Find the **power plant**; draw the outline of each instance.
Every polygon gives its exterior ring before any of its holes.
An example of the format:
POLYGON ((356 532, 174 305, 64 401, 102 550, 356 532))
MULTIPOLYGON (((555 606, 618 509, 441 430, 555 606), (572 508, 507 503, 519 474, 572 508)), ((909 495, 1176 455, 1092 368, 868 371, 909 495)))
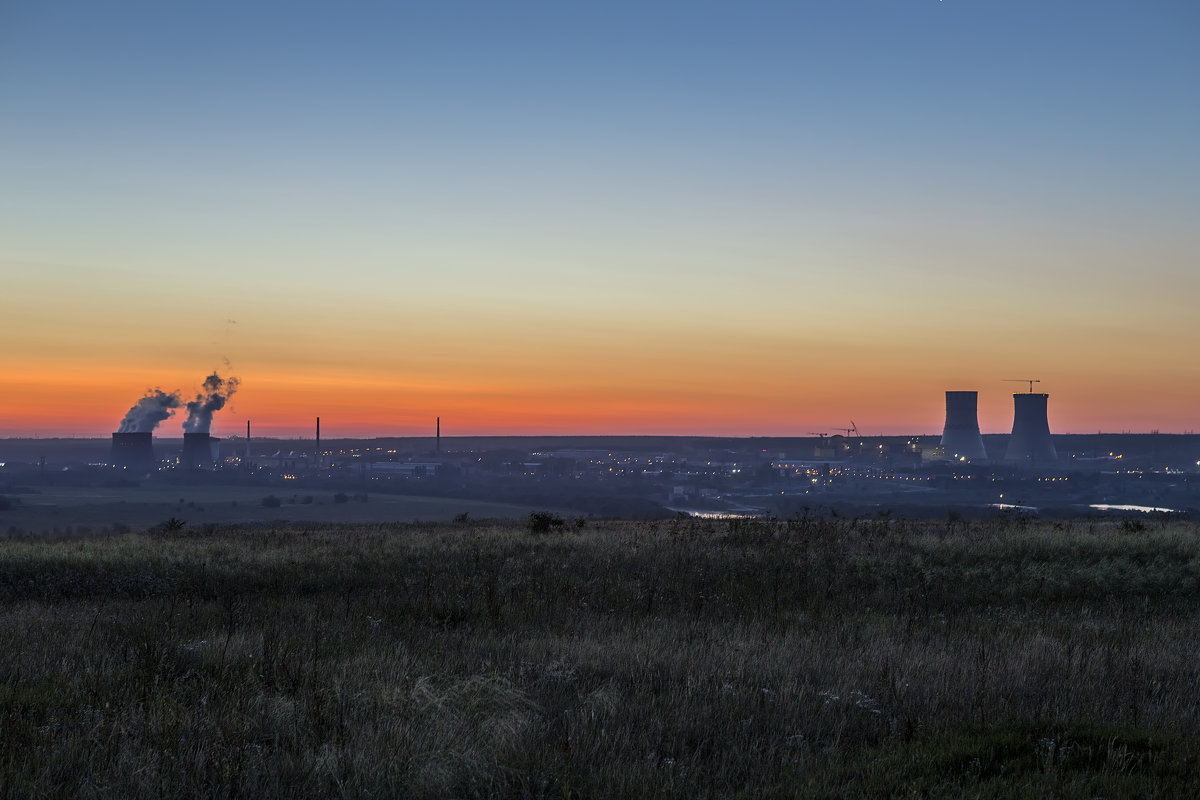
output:
MULTIPOLYGON (((211 374, 202 393, 187 405, 192 428, 163 440, 150 431, 182 406, 177 393, 151 389, 133 404, 109 441, 0 440, 0 495, 26 485, 145 487, 128 501, 154 505, 174 496, 200 524, 223 518, 263 486, 263 502, 237 508, 237 519, 387 519, 396 509, 336 506, 367 501, 370 492, 402 496, 433 495, 448 501, 431 514, 464 520, 457 497, 508 504, 514 499, 593 513, 750 517, 761 514, 896 514, 906 518, 1025 518, 1043 514, 1199 514, 1194 477, 1200 475, 1200 434, 1070 433, 1068 408, 1052 430, 1048 420, 1048 396, 1037 378, 1010 379, 1017 387, 975 384, 968 374, 922 389, 923 432, 863 434, 849 414, 833 430, 786 436, 575 435, 554 433, 523 435, 468 434, 442 448, 440 416, 432 415, 433 429, 400 436, 328 438, 328 418, 307 416, 291 437, 274 437, 275 422, 257 432, 248 418, 222 419, 237 435, 219 445, 212 423, 226 395, 211 374), (167 487, 229 487, 228 502, 208 513, 184 491, 167 487), (61 470, 45 470, 45 450, 80 454, 61 470), (944 398, 944 427, 939 433, 928 424, 941 394, 944 398), (1013 416, 1004 421, 998 399, 1013 395, 1013 416)), ((133 512, 112 508, 115 520, 133 512)))
POLYGON ((1032 392, 1032 381, 1029 393, 1013 393, 1014 405, 1014 421, 1006 455, 1006 461, 1022 463, 1033 466, 1053 463, 1057 461, 1057 453, 1050 434, 1047 414, 1048 394, 1032 392))
POLYGON ((142 474, 152 471, 155 465, 155 460, 152 440, 153 434, 149 431, 143 432, 117 432, 112 434, 111 457, 111 463, 116 467, 142 474))
MULTIPOLYGON (((184 404, 188 412, 178 464, 181 471, 193 472, 219 470, 219 440, 209 433, 214 414, 223 408, 240 383, 237 378, 224 379, 214 372, 208 376, 193 400, 182 404, 178 393, 151 389, 129 409, 117 432, 112 434, 110 464, 140 477, 155 472, 158 465, 154 450, 153 429, 184 404)), ((979 424, 978 390, 945 390, 945 421, 939 444, 935 447, 910 439, 904 452, 935 463, 943 461, 985 463, 990 459, 979 424)), ((1057 463, 1059 457, 1050 433, 1047 416, 1048 394, 1033 391, 1038 379, 1006 379, 1028 384, 1028 391, 1014 394, 1014 418, 1012 430, 1003 461, 1016 466, 1043 467, 1057 463)), ((308 468, 316 470, 334 469, 338 464, 337 454, 330 452, 328 461, 322 446, 320 417, 316 417, 315 448, 308 468)), ((837 436, 842 449, 818 453, 819 457, 845 456, 858 461, 866 455, 860 440, 856 452, 837 436)), ((244 453, 244 468, 249 471, 251 460, 251 425, 247 419, 245 444, 237 450, 244 453)), ((440 417, 435 417, 434 452, 441 454, 440 417)), ((855 423, 848 428, 837 428, 847 436, 858 434, 855 423)), ((880 443, 878 458, 893 463, 880 443)), ((992 461, 1001 461, 993 444, 992 461)), ((826 433, 816 433, 824 446, 826 433)))
POLYGON ((956 460, 985 461, 987 457, 979 426, 977 413, 978 393, 974 391, 948 391, 946 393, 946 413, 944 429, 940 444, 946 455, 956 460))
POLYGON ((213 437, 209 433, 185 432, 180 460, 180 467, 189 470, 212 470, 217 460, 214 450, 219 440, 213 437))

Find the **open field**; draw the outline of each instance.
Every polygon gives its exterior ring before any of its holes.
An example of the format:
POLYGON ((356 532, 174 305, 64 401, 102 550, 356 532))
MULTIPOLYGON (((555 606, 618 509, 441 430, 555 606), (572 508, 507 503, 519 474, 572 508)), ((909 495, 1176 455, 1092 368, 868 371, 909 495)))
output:
POLYGON ((0 790, 7 797, 646 797, 1175 797, 1200 795, 1200 528, 1193 523, 922 523, 830 519, 592 524, 537 534, 520 525, 346 525, 0 540, 0 790))
POLYGON ((13 529, 35 533, 59 533, 75 528, 97 533, 106 529, 144 529, 173 517, 193 525, 228 524, 283 521, 359 523, 409 521, 448 521, 465 512, 471 517, 503 519, 525 517, 533 510, 529 506, 473 500, 374 493, 366 496, 350 493, 344 502, 337 502, 337 491, 270 487, 211 486, 89 487, 46 487, 37 492, 14 495, 20 502, 0 512, 0 534, 13 529), (280 502, 278 506, 264 506, 263 498, 274 495, 280 502))

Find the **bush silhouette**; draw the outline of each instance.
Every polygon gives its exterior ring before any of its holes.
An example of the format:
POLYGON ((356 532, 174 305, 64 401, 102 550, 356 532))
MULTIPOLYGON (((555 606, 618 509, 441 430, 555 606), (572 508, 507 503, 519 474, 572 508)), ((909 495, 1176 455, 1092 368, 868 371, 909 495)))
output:
POLYGON ((540 534, 549 532, 552 527, 561 528, 564 524, 564 520, 560 517, 548 511, 531 512, 529 519, 529 528, 532 533, 540 534))

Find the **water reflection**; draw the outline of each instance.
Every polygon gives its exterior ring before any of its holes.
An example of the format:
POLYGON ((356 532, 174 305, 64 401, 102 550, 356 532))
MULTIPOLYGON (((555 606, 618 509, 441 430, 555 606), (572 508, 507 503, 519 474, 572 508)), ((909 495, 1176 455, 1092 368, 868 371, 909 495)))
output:
POLYGON ((1089 507, 1096 510, 1107 511, 1133 511, 1147 513, 1183 513, 1176 509, 1161 507, 1153 507, 1137 505, 1092 504, 1089 507))

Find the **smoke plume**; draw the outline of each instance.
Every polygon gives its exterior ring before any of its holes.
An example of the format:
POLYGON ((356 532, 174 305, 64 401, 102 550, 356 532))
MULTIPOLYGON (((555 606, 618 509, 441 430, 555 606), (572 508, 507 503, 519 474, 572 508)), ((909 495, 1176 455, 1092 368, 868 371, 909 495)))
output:
POLYGON ((224 380, 215 372, 205 379, 201 392, 197 394, 195 399, 187 403, 188 416, 183 425, 184 431, 188 433, 210 433, 213 414, 223 408, 227 401, 237 390, 240 381, 235 376, 224 380))
POLYGON ((178 392, 166 393, 156 388, 150 391, 133 406, 129 410, 120 423, 118 431, 122 433, 137 432, 152 432, 160 422, 170 417, 181 404, 178 392))

